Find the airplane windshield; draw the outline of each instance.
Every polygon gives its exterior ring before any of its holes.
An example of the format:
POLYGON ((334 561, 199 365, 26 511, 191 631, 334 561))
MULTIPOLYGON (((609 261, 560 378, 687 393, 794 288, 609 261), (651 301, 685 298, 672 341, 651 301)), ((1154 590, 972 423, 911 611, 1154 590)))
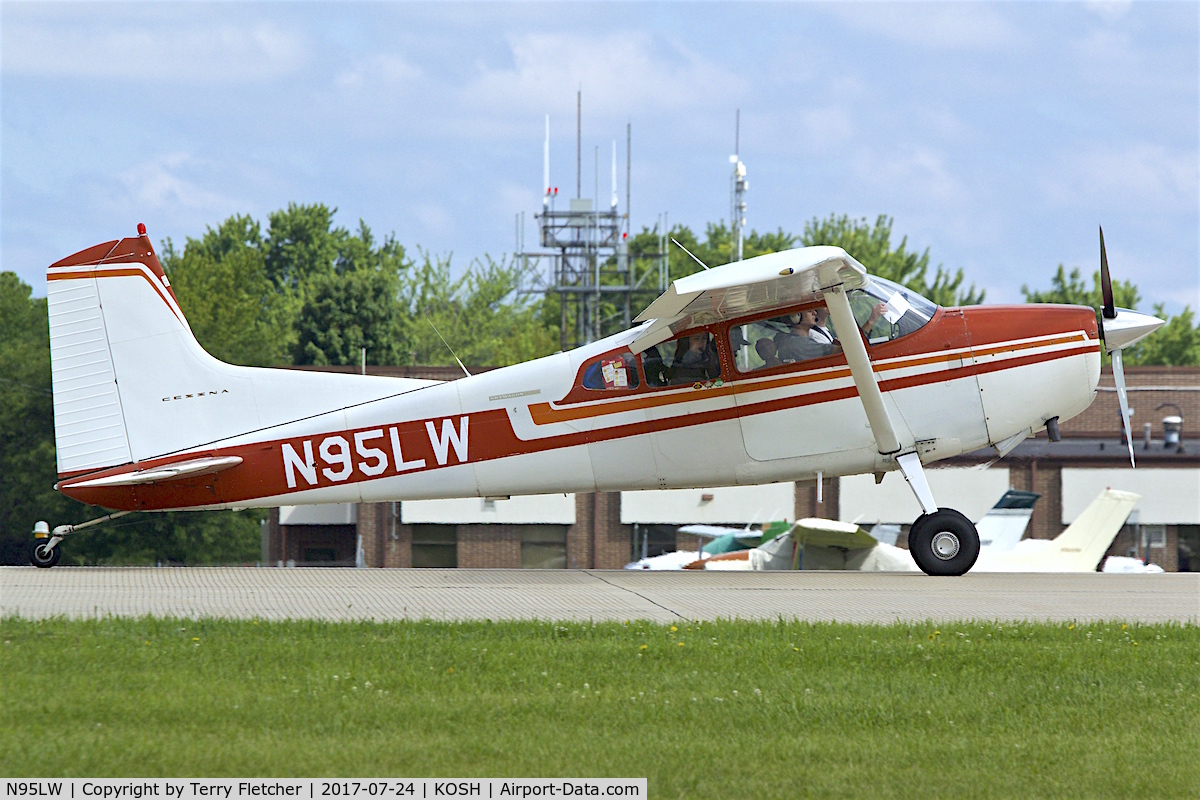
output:
POLYGON ((847 293, 857 322, 863 328, 871 323, 866 337, 871 344, 877 344, 910 334, 927 324, 938 309, 936 305, 912 290, 885 279, 872 276, 865 288, 847 293))

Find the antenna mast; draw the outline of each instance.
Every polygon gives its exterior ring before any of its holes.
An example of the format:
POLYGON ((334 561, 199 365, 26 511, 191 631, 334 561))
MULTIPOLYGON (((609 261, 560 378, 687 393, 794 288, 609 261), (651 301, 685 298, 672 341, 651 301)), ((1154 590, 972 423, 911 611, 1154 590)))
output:
POLYGON ((743 245, 746 208, 745 194, 748 188, 747 172, 744 164, 740 159, 740 109, 737 109, 735 121, 735 153, 729 157, 733 168, 731 179, 731 207, 730 224, 731 246, 731 261, 743 261, 743 245))
POLYGON ((611 189, 608 208, 601 207, 599 200, 599 146, 595 147, 594 198, 582 198, 582 171, 581 90, 577 94, 577 196, 569 200, 569 209, 555 209, 557 190, 552 183, 549 170, 549 116, 546 120, 543 150, 543 209, 535 217, 539 223, 541 251, 526 251, 523 245, 523 236, 519 235, 516 257, 521 263, 521 292, 540 294, 551 292, 559 294, 561 347, 564 351, 601 338, 631 326, 634 299, 647 304, 657 292, 665 291, 668 276, 665 225, 658 233, 657 252, 641 252, 632 257, 628 248, 631 159, 631 122, 626 125, 626 208, 620 210, 617 177, 617 144, 614 138, 611 148, 611 189))

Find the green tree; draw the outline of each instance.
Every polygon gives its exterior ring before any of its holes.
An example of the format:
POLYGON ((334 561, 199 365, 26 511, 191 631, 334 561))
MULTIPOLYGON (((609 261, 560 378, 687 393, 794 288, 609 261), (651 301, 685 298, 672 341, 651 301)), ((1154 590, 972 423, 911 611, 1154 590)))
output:
MULTIPOLYGON (((252 245, 239 241, 228 247, 209 247, 205 240, 189 240, 184 252, 180 255, 168 240, 161 260, 180 305, 197 340, 213 356, 227 362, 244 365, 270 366, 290 363, 292 347, 295 341, 293 304, 288 296, 279 292, 267 277, 263 251, 252 245)), ((221 231, 210 230, 209 234, 218 239, 221 231)))
POLYGON ((412 268, 403 248, 391 235, 378 246, 369 227, 361 219, 355 236, 340 228, 330 228, 324 233, 330 248, 309 248, 332 254, 333 259, 327 268, 308 267, 307 277, 295 290, 302 299, 296 321, 297 337, 294 354, 295 363, 323 365, 359 363, 361 348, 366 348, 368 360, 375 364, 398 364, 404 362, 411 321, 404 316, 399 301, 401 275, 412 268))
MULTIPOLYGON (((1103 304, 1099 269, 1093 273, 1090 287, 1083 280, 1078 266, 1067 273, 1064 266, 1060 262, 1048 290, 1032 290, 1026 285, 1022 286, 1021 291, 1027 303, 1044 303, 1069 304, 1090 306, 1098 312, 1103 304)), ((1112 281, 1114 305, 1135 310, 1141 299, 1137 287, 1129 281, 1112 281)))
MULTIPOLYGON (((1166 320, 1166 324, 1153 334, 1123 351, 1123 362, 1128 365, 1200 365, 1200 328, 1189 305, 1180 314, 1172 317, 1166 314, 1164 304, 1154 305, 1154 315, 1166 320)), ((1103 303, 1099 269, 1093 273, 1090 287, 1084 280, 1078 267, 1074 268, 1068 273, 1063 265, 1059 263, 1048 290, 1034 290, 1023 284, 1021 291, 1027 303, 1058 303, 1091 306, 1096 312, 1099 320, 1103 303)), ((1129 281, 1112 281, 1112 290, 1115 307, 1136 310, 1141 299, 1138 287, 1129 281)))
POLYGON ((466 364, 500 366, 518 363, 553 353, 558 349, 557 312, 548 313, 546 299, 518 293, 521 282, 520 265, 514 261, 496 261, 488 256, 474 263, 456 280, 451 278, 451 256, 438 257, 422 252, 421 263, 406 274, 402 282, 401 305, 410 321, 409 363, 447 365, 456 363, 447 346, 466 364))
POLYGON ((398 282, 395 274, 365 268, 317 275, 310 278, 304 292, 305 296, 297 321, 296 364, 341 365, 358 363, 362 347, 373 364, 397 364, 402 362, 405 330, 397 302, 398 282))
POLYGON ((350 235, 346 228, 333 228, 333 218, 337 211, 322 204, 305 205, 290 203, 286 209, 269 214, 269 227, 265 242, 265 265, 268 276, 279 289, 299 290, 311 277, 332 272, 343 251, 343 246, 350 235))
POLYGON ((1167 316, 1162 303, 1154 305, 1154 315, 1167 320, 1165 325, 1153 334, 1127 350, 1129 356, 1126 363, 1141 365, 1176 366, 1200 366, 1200 325, 1189 305, 1179 315, 1167 316))
POLYGON ((249 509, 238 511, 217 511, 138 513, 107 523, 68 539, 64 544, 62 563, 84 565, 222 565, 255 563, 261 559, 261 521, 267 517, 264 510, 249 509))
POLYGON ((31 289, 12 272, 0 272, 0 448, 0 564, 26 564, 33 523, 41 519, 51 520, 55 524, 80 521, 87 516, 87 509, 65 498, 53 490, 56 474, 46 298, 33 299, 31 289))
POLYGON ((928 277, 930 258, 929 248, 921 253, 909 250, 906 235, 895 248, 891 243, 893 218, 879 214, 873 226, 865 218, 853 219, 847 215, 832 215, 823 220, 813 219, 806 223, 800 242, 803 246, 832 245, 841 247, 867 268, 870 273, 906 286, 939 305, 956 306, 978 304, 984 300, 985 290, 977 290, 974 284, 963 290, 964 274, 961 269, 952 274, 939 264, 931 282, 928 277))

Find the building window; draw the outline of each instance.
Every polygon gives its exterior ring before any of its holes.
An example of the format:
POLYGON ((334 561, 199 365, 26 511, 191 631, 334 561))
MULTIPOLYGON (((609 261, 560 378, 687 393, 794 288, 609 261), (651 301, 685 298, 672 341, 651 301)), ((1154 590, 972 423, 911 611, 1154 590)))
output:
POLYGON ((1142 534, 1144 540, 1149 548, 1166 548, 1166 529, 1164 524, 1149 524, 1142 526, 1142 534))
POLYGON ((412 526, 412 567, 417 568, 457 568, 457 525, 417 524, 412 526))
POLYGON ((567 526, 555 525, 521 525, 521 569, 565 569, 567 565, 567 526))
POLYGON ((337 561, 335 548, 305 547, 303 551, 303 556, 302 560, 306 566, 337 566, 337 561))
POLYGON ((1200 525, 1178 525, 1176 529, 1178 542, 1178 572, 1200 572, 1200 525))

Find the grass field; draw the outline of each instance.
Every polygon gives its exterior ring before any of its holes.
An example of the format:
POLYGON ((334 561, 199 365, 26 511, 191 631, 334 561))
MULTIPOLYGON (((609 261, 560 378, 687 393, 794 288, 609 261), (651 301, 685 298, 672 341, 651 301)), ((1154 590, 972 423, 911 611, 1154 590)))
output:
POLYGON ((0 773, 6 776, 648 777, 651 797, 1200 797, 1200 626, 987 624, 864 626, 825 624, 726 622, 688 625, 541 623, 269 623, 156 619, 36 622, 0 619, 0 773))

